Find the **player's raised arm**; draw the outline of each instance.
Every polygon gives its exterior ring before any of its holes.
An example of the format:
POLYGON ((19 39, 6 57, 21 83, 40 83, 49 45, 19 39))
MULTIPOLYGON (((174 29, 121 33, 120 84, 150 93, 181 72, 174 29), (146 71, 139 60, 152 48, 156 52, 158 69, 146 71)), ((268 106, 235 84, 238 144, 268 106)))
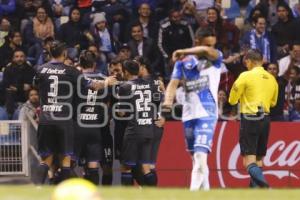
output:
POLYGON ((169 83, 166 90, 165 96, 165 100, 163 104, 165 106, 166 106, 170 107, 173 103, 176 93, 176 90, 179 84, 180 80, 176 79, 172 79, 169 83))
POLYGON ((194 47, 185 49, 176 50, 173 54, 172 56, 172 60, 175 62, 176 60, 180 59, 186 55, 193 54, 199 56, 204 56, 208 59, 212 61, 214 61, 218 59, 220 55, 219 56, 219 51, 212 47, 204 46, 198 46, 194 47))

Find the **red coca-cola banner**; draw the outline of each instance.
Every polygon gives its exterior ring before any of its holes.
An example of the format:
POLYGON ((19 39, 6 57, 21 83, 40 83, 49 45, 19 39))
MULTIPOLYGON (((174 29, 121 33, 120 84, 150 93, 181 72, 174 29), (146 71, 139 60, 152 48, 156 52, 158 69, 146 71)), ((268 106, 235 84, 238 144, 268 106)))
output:
MULTIPOLYGON (((267 154, 264 159, 264 173, 266 178, 272 187, 300 187, 300 123, 287 123, 272 123, 271 128, 267 154)), ((210 182, 212 187, 248 187, 249 183, 249 177, 247 173, 243 168, 238 141, 239 129, 239 122, 220 122, 217 127, 215 133, 212 153, 209 156, 210 182)), ((188 187, 190 182, 191 162, 190 156, 185 150, 185 145, 183 129, 181 122, 167 122, 164 134, 160 148, 158 161, 159 183, 160 186, 188 187)))

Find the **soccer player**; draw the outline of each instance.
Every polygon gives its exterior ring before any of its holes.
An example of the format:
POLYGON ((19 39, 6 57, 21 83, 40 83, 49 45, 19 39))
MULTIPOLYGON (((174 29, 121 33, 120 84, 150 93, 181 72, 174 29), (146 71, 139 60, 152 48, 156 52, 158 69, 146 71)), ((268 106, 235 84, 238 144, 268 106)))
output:
POLYGON ((246 168, 251 178, 250 183, 250 187, 260 186, 268 189, 269 185, 263 176, 262 169, 263 164, 262 159, 266 155, 270 123, 270 119, 269 115, 270 111, 270 107, 274 107, 276 105, 278 96, 278 85, 276 79, 271 74, 264 70, 263 65, 263 55, 257 50, 249 50, 246 54, 244 60, 248 71, 242 73, 235 82, 231 90, 229 98, 229 103, 233 105, 240 102, 241 110, 241 123, 239 140, 244 167, 246 168))
MULTIPOLYGON (((120 159, 120 154, 121 154, 123 139, 125 130, 127 125, 127 121, 125 120, 120 120, 116 119, 113 115, 114 129, 114 147, 115 159, 120 159)), ((110 76, 115 76, 119 82, 124 81, 122 66, 122 62, 124 62, 120 59, 116 58, 117 59, 114 59, 110 62, 108 71, 109 71, 110 76)), ((112 93, 113 93, 112 97, 110 101, 111 105, 113 105, 118 101, 117 96, 117 92, 120 85, 117 85, 113 88, 112 93)))
POLYGON ((108 78, 104 81, 92 81, 84 79, 79 81, 80 72, 75 68, 67 66, 63 64, 67 56, 67 49, 65 44, 55 40, 51 45, 50 52, 53 58, 50 62, 39 67, 36 78, 40 93, 41 112, 40 117, 40 122, 38 128, 38 149, 42 159, 39 169, 41 170, 41 176, 38 184, 43 184, 47 176, 48 169, 52 165, 53 161, 54 155, 61 155, 62 158, 60 163, 62 180, 64 180, 70 177, 71 155, 74 153, 73 150, 74 131, 73 126, 73 112, 74 98, 77 93, 77 84, 79 84, 83 87, 89 87, 97 90, 105 87, 110 84, 115 84, 116 82, 115 78, 108 78))
POLYGON ((168 85, 165 96, 164 107, 167 108, 171 108, 175 96, 176 90, 181 80, 183 81, 184 95, 182 102, 183 108, 182 120, 184 125, 185 137, 188 151, 192 154, 193 166, 191 177, 190 190, 193 191, 198 190, 202 186, 205 190, 209 190, 209 184, 208 177, 209 171, 207 163, 207 157, 211 150, 214 132, 217 121, 218 111, 217 95, 221 71, 222 53, 214 48, 216 41, 216 35, 209 29, 200 29, 196 32, 195 39, 195 43, 196 47, 182 50, 178 50, 173 53, 173 59, 178 61, 175 64, 169 85, 168 85), (191 55, 183 57, 189 54, 195 54, 195 56, 191 55))
MULTIPOLYGON (((96 91, 82 86, 80 93, 78 100, 79 100, 77 108, 77 115, 76 134, 77 138, 76 142, 80 144, 75 146, 80 149, 79 151, 79 155, 81 158, 85 158, 86 163, 85 170, 85 178, 90 181, 97 185, 99 184, 99 164, 102 160, 103 142, 101 135, 102 135, 101 129, 108 123, 108 111, 105 99, 107 96, 107 87, 103 90, 96 91)), ((83 51, 80 56, 79 61, 82 72, 85 77, 81 77, 83 78, 97 80, 104 80, 105 77, 101 74, 95 73, 96 63, 96 57, 94 53, 90 51, 83 51)))
POLYGON ((128 60, 129 61, 124 61, 123 66, 124 76, 127 81, 120 86, 118 93, 119 98, 118 109, 119 116, 120 116, 124 119, 128 120, 123 142, 121 156, 121 179, 122 185, 133 185, 132 168, 138 164, 142 166, 142 170, 144 175, 144 179, 145 185, 151 186, 156 184, 155 176, 151 171, 151 152, 153 136, 154 131, 153 130, 154 118, 156 110, 155 105, 151 104, 153 96, 155 90, 151 82, 138 78, 139 66, 137 62, 128 60))
MULTIPOLYGON (((160 106, 165 88, 163 82, 153 75, 153 71, 147 58, 142 56, 138 56, 133 59, 138 62, 140 67, 139 72, 139 77, 140 77, 148 81, 153 85, 156 90, 153 96, 152 101, 158 110, 159 111, 160 106)), ((152 173, 156 176, 156 181, 158 181, 156 170, 156 164, 158 153, 159 148, 163 133, 163 128, 165 121, 165 120, 160 114, 160 112, 158 112, 154 119, 155 119, 154 130, 154 134, 152 146, 151 159, 152 163, 151 165, 151 169, 152 173)))

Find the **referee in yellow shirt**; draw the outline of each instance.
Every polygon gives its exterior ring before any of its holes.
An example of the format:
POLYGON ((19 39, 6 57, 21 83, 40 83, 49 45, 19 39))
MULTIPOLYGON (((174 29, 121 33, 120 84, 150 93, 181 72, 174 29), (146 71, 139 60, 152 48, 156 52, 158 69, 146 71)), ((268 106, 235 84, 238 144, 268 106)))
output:
POLYGON ((250 183, 250 187, 261 187, 268 188, 269 186, 263 175, 262 170, 263 163, 262 158, 266 155, 269 132, 270 124, 270 120, 269 116, 270 108, 275 106, 277 102, 278 90, 278 86, 274 77, 262 68, 263 60, 262 54, 257 50, 249 50, 245 56, 244 59, 248 71, 241 74, 235 82, 230 92, 229 103, 233 105, 240 102, 241 112, 240 137, 239 138, 240 148, 244 166, 247 170, 251 178, 250 183))

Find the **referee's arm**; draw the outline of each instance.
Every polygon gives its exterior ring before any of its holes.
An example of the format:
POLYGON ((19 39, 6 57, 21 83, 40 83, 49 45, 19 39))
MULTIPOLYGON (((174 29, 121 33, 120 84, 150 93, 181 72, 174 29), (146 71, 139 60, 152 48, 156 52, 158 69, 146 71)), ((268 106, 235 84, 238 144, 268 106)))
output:
POLYGON ((274 83, 275 89, 273 96, 271 100, 270 107, 272 107, 276 106, 278 97, 278 86, 277 81, 275 85, 274 83))
POLYGON ((241 96, 244 91, 245 87, 245 80, 246 80, 244 75, 242 73, 234 83, 230 92, 229 100, 228 100, 231 105, 233 105, 237 104, 241 96))

